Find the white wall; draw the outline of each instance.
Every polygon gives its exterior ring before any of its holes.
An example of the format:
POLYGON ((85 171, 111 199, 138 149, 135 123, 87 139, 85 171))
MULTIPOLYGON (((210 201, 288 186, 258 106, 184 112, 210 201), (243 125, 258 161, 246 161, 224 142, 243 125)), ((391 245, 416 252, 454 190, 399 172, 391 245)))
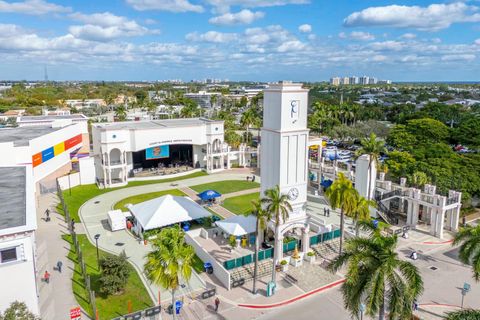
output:
POLYGON ((194 249, 197 255, 202 261, 211 263, 213 268, 213 273, 222 284, 230 291, 231 286, 231 282, 230 273, 224 268, 222 264, 215 259, 205 250, 201 246, 194 238, 200 236, 200 234, 204 228, 198 229, 186 232, 185 236, 185 240, 187 244, 191 245, 194 249))
POLYGON ((89 184, 93 184, 97 181, 95 180, 96 176, 95 173, 94 158, 93 157, 90 157, 86 158, 81 158, 79 159, 80 179, 80 183, 83 185, 89 184))
POLYGON ((0 240, 0 249, 9 248, 19 246, 23 252, 19 261, 4 264, 0 264, 0 282, 1 286, 0 293, 0 312, 4 311, 12 302, 17 301, 25 302, 29 310, 35 314, 39 314, 37 292, 35 275, 34 252, 34 234, 23 236, 17 236, 16 240, 4 241, 0 240))

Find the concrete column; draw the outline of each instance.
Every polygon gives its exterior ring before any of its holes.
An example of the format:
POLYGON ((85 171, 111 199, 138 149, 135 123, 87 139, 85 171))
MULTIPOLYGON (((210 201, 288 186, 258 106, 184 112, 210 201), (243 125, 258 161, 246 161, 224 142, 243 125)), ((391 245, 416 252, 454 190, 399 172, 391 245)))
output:
POLYGON ((452 210, 452 214, 451 231, 458 231, 460 214, 461 205, 460 205, 453 209, 452 210))
POLYGON ((415 228, 419 221, 419 205, 415 200, 412 205, 412 226, 415 228))
POLYGON ((436 236, 437 230, 437 209, 433 208, 428 208, 427 211, 430 211, 430 234, 434 236, 436 236))
POLYGON ((449 209, 448 211, 447 209, 445 213, 446 217, 446 223, 445 228, 448 230, 452 230, 452 217, 454 209, 449 209))
POLYGON ((301 247, 302 252, 306 254, 309 250, 310 249, 309 240, 309 228, 307 225, 307 227, 302 229, 302 249, 301 247))
POLYGON ((445 210, 443 209, 438 209, 437 212, 437 235, 436 235, 438 238, 443 239, 444 224, 445 214, 445 210))
POLYGON ((111 170, 109 167, 108 172, 108 186, 110 187, 112 183, 111 176, 111 170))
POLYGON ((317 145, 317 163, 320 164, 321 164, 322 160, 321 153, 322 155, 322 149, 321 151, 322 146, 321 145, 317 145))
POLYGON ((413 226, 413 213, 414 215, 413 208, 413 201, 409 200, 407 200, 407 219, 406 224, 409 226, 413 226))

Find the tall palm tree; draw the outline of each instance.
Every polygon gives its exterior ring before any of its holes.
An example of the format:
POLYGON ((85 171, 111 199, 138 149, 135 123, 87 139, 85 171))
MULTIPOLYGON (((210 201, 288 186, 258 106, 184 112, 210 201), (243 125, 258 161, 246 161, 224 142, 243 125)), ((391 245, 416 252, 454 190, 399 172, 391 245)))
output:
POLYGON ((345 307, 351 312, 352 317, 356 318, 359 313, 361 304, 365 303, 367 315, 372 316, 378 315, 379 320, 383 320, 387 308, 389 313, 389 319, 411 319, 413 303, 423 291, 423 281, 416 266, 399 258, 396 249, 398 240, 396 235, 390 236, 383 236, 375 232, 371 237, 366 238, 358 237, 352 238, 346 241, 345 252, 334 259, 329 266, 330 271, 336 272, 346 265, 347 269, 346 279, 341 289, 343 295, 345 307))
MULTIPOLYGON (((279 228, 282 222, 287 221, 289 217, 289 213, 292 209, 291 205, 288 200, 288 196, 281 193, 278 184, 276 187, 269 189, 264 192, 265 197, 260 200, 260 202, 267 212, 274 218, 275 228, 275 237, 279 237, 279 228)), ((276 273, 275 262, 282 257, 274 257, 274 261, 272 269, 272 282, 275 283, 276 281, 276 273)), ((274 250, 275 253, 278 253, 278 250, 274 250)))
POLYGON ((377 140, 377 136, 372 132, 369 137, 362 139, 361 143, 362 147, 356 151, 356 156, 358 157, 365 154, 369 156, 368 171, 369 175, 367 181, 367 199, 370 200, 370 191, 372 183, 371 179, 372 179, 370 172, 373 164, 378 166, 381 153, 386 153, 385 142, 382 140, 377 140))
POLYGON ((255 294, 257 293, 256 286, 257 277, 258 273, 258 262, 259 240, 259 234, 263 233, 266 229, 268 224, 272 217, 271 213, 263 209, 261 203, 258 201, 252 201, 253 210, 252 213, 256 218, 255 244, 254 272, 253 281, 253 286, 252 293, 255 294))
POLYGON ((476 320, 480 319, 480 310, 468 309, 463 309, 458 311, 448 312, 447 315, 443 318, 446 320, 476 320))
POLYGON ((240 122, 243 127, 245 128, 246 132, 246 137, 245 141, 248 145, 249 139, 249 131, 251 126, 259 123, 259 119, 254 109, 253 108, 249 108, 242 114, 240 122))
MULTIPOLYGON (((153 283, 171 291, 173 308, 175 308, 175 292, 180 284, 181 277, 186 281, 190 279, 192 272, 192 266, 195 253, 193 247, 185 243, 184 233, 177 224, 177 226, 162 229, 158 236, 152 243, 154 250, 146 255, 147 261, 144 266, 147 277, 153 283)), ((175 320, 175 312, 173 312, 173 317, 175 320)))
POLYGON ((127 116, 127 111, 124 105, 120 105, 116 107, 115 112, 115 117, 120 121, 125 121, 127 116))
POLYGON ((352 218, 355 224, 355 228, 356 236, 359 236, 359 221, 368 221, 370 218, 370 207, 376 207, 376 202, 372 200, 369 200, 359 194, 357 190, 354 189, 352 203, 350 209, 346 212, 346 216, 352 218))
POLYGON ((470 225, 460 229, 455 236, 452 245, 455 246, 460 244, 459 257, 463 263, 472 265, 473 271, 473 275, 476 281, 480 281, 480 225, 476 226, 470 226, 470 225))
POLYGON ((344 228, 345 212, 351 212, 353 205, 356 190, 353 187, 352 183, 343 173, 339 173, 338 177, 333 183, 326 191, 326 196, 329 201, 330 205, 334 210, 340 208, 341 213, 340 218, 340 238, 339 253, 342 253, 343 246, 344 228))

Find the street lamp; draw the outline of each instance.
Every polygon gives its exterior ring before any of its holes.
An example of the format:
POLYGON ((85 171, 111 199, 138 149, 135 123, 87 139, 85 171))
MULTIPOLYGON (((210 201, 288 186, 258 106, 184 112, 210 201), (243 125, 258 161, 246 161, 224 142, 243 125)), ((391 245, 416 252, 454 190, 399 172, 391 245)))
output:
POLYGON ((471 288, 470 284, 465 282, 463 287, 461 291, 462 296, 461 305, 461 309, 463 309, 464 303, 464 298, 468 292, 469 292, 471 288))
POLYGON ((100 270, 99 261, 99 256, 98 239, 100 238, 100 234, 96 234, 94 237, 94 238, 96 242, 96 246, 97 262, 97 266, 98 270, 100 270))

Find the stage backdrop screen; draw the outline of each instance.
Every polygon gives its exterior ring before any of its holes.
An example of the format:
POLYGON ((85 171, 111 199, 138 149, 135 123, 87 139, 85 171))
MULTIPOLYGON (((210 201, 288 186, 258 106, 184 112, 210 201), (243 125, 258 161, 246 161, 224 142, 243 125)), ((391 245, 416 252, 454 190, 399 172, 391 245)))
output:
POLYGON ((167 158, 170 156, 169 153, 169 145, 161 145, 163 146, 159 146, 148 148, 144 151, 146 152, 145 159, 147 160, 154 159, 167 158))

